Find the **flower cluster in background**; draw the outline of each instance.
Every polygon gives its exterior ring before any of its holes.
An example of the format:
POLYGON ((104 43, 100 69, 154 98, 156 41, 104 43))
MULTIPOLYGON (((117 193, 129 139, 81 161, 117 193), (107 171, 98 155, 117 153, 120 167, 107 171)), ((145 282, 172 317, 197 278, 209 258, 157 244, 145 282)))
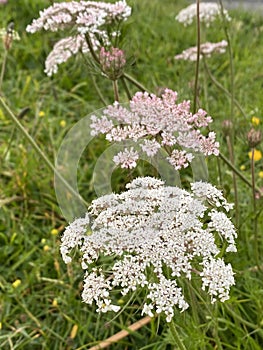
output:
MULTIPOLYGON (((138 144, 143 152, 149 157, 155 156, 161 147, 169 151, 167 159, 173 165, 176 170, 187 167, 194 157, 194 153, 199 152, 206 156, 219 154, 219 144, 215 139, 216 136, 214 132, 209 132, 207 136, 202 134, 202 129, 206 127, 212 122, 212 118, 201 108, 194 114, 190 112, 190 101, 184 101, 177 104, 177 92, 166 89, 160 98, 153 94, 139 92, 135 94, 129 104, 129 108, 125 108, 117 102, 105 109, 102 117, 92 116, 92 136, 101 133, 106 135, 106 139, 112 142, 121 142, 126 140, 130 140, 138 144)), ((139 152, 132 147, 126 149, 118 154, 114 159, 115 163, 125 168, 132 168, 136 166, 136 161, 139 157, 139 152)))
POLYGON ((121 308, 114 303, 114 294, 111 294, 114 288, 121 290, 122 296, 141 287, 147 290, 146 301, 141 312, 153 317, 154 313, 165 313, 167 323, 172 320, 175 305, 182 311, 188 308, 188 304, 183 295, 182 283, 185 278, 190 280, 193 274, 199 276, 202 281, 202 289, 207 291, 211 298, 212 303, 218 299, 225 302, 229 297, 229 289, 234 283, 234 275, 230 264, 225 264, 223 259, 217 257, 223 244, 227 251, 236 252, 235 242, 236 234, 235 228, 226 214, 233 207, 224 198, 221 192, 208 183, 202 182, 193 183, 189 192, 177 187, 164 186, 163 181, 149 177, 142 177, 134 180, 126 186, 127 190, 120 194, 112 194, 101 197, 93 201, 85 218, 77 219, 67 227, 62 238, 61 252, 65 263, 69 263, 71 259, 70 254, 74 248, 78 247, 82 254, 82 267, 86 272, 82 297, 84 302, 89 304, 96 302, 98 312, 117 311, 121 308), (104 261, 103 267, 95 267, 94 263, 102 256, 108 256, 113 258, 104 261), (87 234, 89 225, 92 232, 87 234))
MULTIPOLYGON (((200 57, 202 58, 203 56, 207 57, 211 57, 212 54, 217 53, 224 53, 226 52, 227 42, 224 40, 221 41, 216 43, 207 42, 200 45, 200 57)), ((195 61, 197 60, 197 55, 198 51, 196 45, 195 47, 191 47, 185 50, 180 54, 176 55, 174 58, 178 60, 180 59, 184 60, 195 61)))
MULTIPOLYGON (((215 21, 216 19, 221 17, 221 5, 220 7, 217 3, 209 2, 201 2, 199 6, 199 12, 200 22, 205 24, 208 28, 211 24, 211 23, 215 21)), ((197 14, 197 8, 196 4, 192 4, 187 7, 181 10, 176 17, 176 20, 181 23, 185 26, 187 26, 193 23, 193 22, 196 18, 197 14)), ((226 9, 223 9, 223 14, 226 20, 230 22, 231 19, 226 9)))
POLYGON ((94 50, 96 50, 101 46, 110 44, 110 37, 119 35, 119 31, 114 31, 114 27, 118 28, 120 23, 128 19, 131 13, 131 8, 127 5, 125 0, 112 3, 89 1, 76 1, 56 3, 40 12, 40 17, 33 20, 31 24, 26 27, 27 32, 34 33, 43 29, 55 32, 57 31, 74 30, 75 34, 65 37, 57 42, 47 58, 45 66, 45 73, 50 76, 58 71, 58 65, 68 60, 73 55, 79 52, 88 53, 88 47, 86 41, 86 35, 88 35, 94 50))

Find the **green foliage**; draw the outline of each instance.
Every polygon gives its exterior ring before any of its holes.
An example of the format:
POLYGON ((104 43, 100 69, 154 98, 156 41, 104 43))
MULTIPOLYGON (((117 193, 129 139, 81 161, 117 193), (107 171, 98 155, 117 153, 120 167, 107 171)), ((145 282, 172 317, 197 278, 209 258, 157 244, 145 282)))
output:
MULTIPOLYGON (((140 307, 143 296, 134 296, 131 304, 126 306, 121 314, 116 317, 112 313, 98 316, 94 307, 81 303, 82 270, 74 263, 66 268, 59 253, 60 236, 66 224, 58 206, 53 185, 53 175, 20 132, 15 127, 4 110, 0 110, 0 323, 0 348, 4 350, 15 349, 38 350, 87 349, 140 319, 140 307), (76 337, 71 334, 74 325, 78 326, 76 337), (12 283, 21 279, 21 284, 17 286, 12 283)), ((14 43, 9 55, 2 89, 6 100, 16 115, 26 106, 30 110, 19 120, 51 161, 55 161, 58 149, 67 131, 81 118, 103 106, 90 79, 90 70, 80 58, 61 65, 58 74, 49 79, 43 72, 45 58, 59 35, 50 33, 39 33, 32 35, 25 32, 25 26, 38 16, 38 11, 52 3, 46 0, 17 0, 1 6, 0 16, 3 27, 13 20, 22 40, 14 43)), ((262 270, 258 270, 255 252, 255 234, 252 222, 257 217, 259 235, 257 248, 262 254, 262 198, 257 200, 256 213, 252 198, 252 189, 238 177, 239 224, 238 254, 232 254, 229 258, 236 272, 236 285, 232 290, 232 298, 225 303, 213 307, 203 295, 194 298, 189 287, 188 294, 192 301, 190 311, 176 315, 176 326, 180 337, 188 350, 220 349, 260 350, 263 342, 263 287, 262 270)), ((156 93, 164 86, 179 91, 179 100, 193 99, 195 64, 176 60, 172 58, 189 46, 194 46, 196 42, 195 26, 185 28, 174 19, 179 10, 186 4, 182 1, 157 0, 145 1, 132 0, 133 14, 124 28, 123 46, 131 61, 128 73, 136 78, 150 90, 156 93)), ((256 116, 261 119, 262 129, 263 101, 262 90, 263 16, 233 10, 230 34, 234 56, 234 96, 243 108, 244 114, 235 106, 234 145, 236 167, 244 166, 243 175, 250 181, 250 164, 246 134, 251 127, 251 117, 256 116)), ((222 131, 222 121, 231 117, 231 99, 208 78, 201 61, 199 103, 214 117, 214 127, 220 140, 222 154, 227 154, 228 150, 226 139, 222 131)), ((113 345, 113 349, 174 349, 173 340, 166 324, 154 319, 151 323, 113 345)), ((89 203, 94 197, 92 173, 96 160, 108 144, 98 137, 85 151, 80 163, 79 174, 79 189, 89 203)), ((210 181, 225 191, 226 196, 233 202, 234 196, 231 169, 221 160, 211 159, 208 164, 210 181), (217 176, 219 166, 221 177, 217 176)), ((211 57, 207 63, 213 75, 227 91, 231 88, 229 55, 211 57)), ((118 192, 131 177, 154 172, 149 165, 143 164, 133 173, 116 170, 112 182, 113 189, 118 192)), ((113 102, 111 82, 103 79, 97 72, 94 76, 108 103, 113 102)), ((206 39, 215 42, 225 38, 224 29, 212 26, 206 33, 206 39)), ((262 159, 255 164, 256 187, 263 187, 263 179, 258 174, 263 171, 262 159)), ((4 57, 4 50, 0 47, 0 56, 4 57)), ((122 100, 127 99, 121 91, 122 100)), ((258 148, 263 152, 262 143, 258 148)), ((123 304, 129 300, 119 300, 123 304)), ((136 88, 129 86, 134 93, 136 88)))

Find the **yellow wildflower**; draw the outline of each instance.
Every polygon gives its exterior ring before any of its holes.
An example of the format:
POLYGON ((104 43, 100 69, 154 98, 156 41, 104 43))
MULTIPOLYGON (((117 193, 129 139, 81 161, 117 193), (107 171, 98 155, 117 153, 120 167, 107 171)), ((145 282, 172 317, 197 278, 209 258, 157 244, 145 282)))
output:
POLYGON ((260 123, 260 119, 257 117, 253 116, 251 120, 251 121, 253 125, 254 126, 258 126, 260 123))
POLYGON ((70 335, 70 339, 74 339, 76 337, 78 329, 78 325, 75 324, 72 328, 70 335))
MULTIPOLYGON (((262 156, 262 154, 260 150, 254 149, 254 161, 258 161, 261 160, 262 156)), ((250 159, 252 159, 252 152, 251 150, 248 154, 250 159)))
POLYGON ((53 298, 52 305, 53 307, 57 307, 58 306, 58 302, 56 298, 54 300, 53 298))
POLYGON ((12 284, 13 288, 16 288, 20 286, 21 282, 21 280, 20 279, 16 279, 12 284))
POLYGON ((45 112, 41 110, 40 112, 39 110, 39 117, 44 117, 45 116, 45 112))
POLYGON ((65 120, 61 120, 60 123, 60 125, 63 129, 66 125, 66 121, 65 120))
POLYGON ((43 249, 46 253, 50 248, 48 245, 44 245, 43 249))
POLYGON ((241 171, 243 171, 247 168, 246 167, 245 165, 241 165, 240 168, 241 171))
POLYGON ((260 171, 259 174, 259 176, 262 180, 263 178, 263 171, 260 171))
POLYGON ((51 230, 51 235, 55 235, 54 236, 58 234, 58 230, 54 228, 54 229, 51 230))

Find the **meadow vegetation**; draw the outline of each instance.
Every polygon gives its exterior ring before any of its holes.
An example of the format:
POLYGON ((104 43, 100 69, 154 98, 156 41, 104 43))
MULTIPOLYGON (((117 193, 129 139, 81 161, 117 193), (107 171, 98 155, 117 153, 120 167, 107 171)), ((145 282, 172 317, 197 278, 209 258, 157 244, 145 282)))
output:
MULTIPOLYGON (((197 103, 213 117, 212 129, 216 132, 222 157, 211 156, 207 160, 210 182, 222 191, 229 202, 235 202, 236 206, 231 215, 238 232, 237 253, 229 253, 225 261, 231 263, 235 273, 235 284, 231 289, 229 300, 212 304, 209 297, 201 293, 197 296, 190 282, 185 292, 191 300, 191 307, 183 313, 176 309, 174 319, 177 332, 186 349, 228 349, 261 350, 263 341, 263 238, 263 196, 260 191, 263 187, 263 143, 250 144, 247 136, 252 127, 259 132, 263 124, 263 78, 262 67, 263 45, 263 14, 231 10, 232 21, 226 24, 232 51, 232 59, 228 51, 200 61, 197 103), (250 152, 254 149, 254 162, 250 152)), ((119 303, 125 308, 117 317, 113 312, 98 314, 95 306, 86 305, 81 299, 83 272, 76 262, 65 266, 60 253, 61 235, 68 224, 62 214, 57 201, 53 183, 54 175, 11 119, 9 113, 1 102, 0 110, 0 349, 14 349, 37 350, 87 349, 141 319, 141 305, 145 294, 133 294, 131 304, 120 298, 119 303)), ((24 30, 38 13, 53 2, 45 0, 11 0, 0 7, 1 27, 6 27, 12 20, 21 40, 14 41, 7 55, 6 67, 0 89, 1 97, 52 163, 54 163, 60 145, 70 128, 81 118, 104 106, 93 85, 94 78, 107 104, 113 104, 112 82, 106 79, 92 66, 87 64, 80 55, 61 65, 57 74, 49 78, 44 72, 44 62, 54 43, 59 37, 59 33, 41 32, 31 35, 24 30)), ((151 92, 158 94, 165 86, 178 92, 178 100, 194 100, 195 62, 174 60, 174 56, 196 44, 196 25, 185 27, 174 19, 177 13, 189 3, 184 1, 156 0, 147 1, 129 0, 128 4, 132 7, 132 15, 123 26, 122 46, 128 58, 127 73, 136 79, 151 92)), ((170 329, 163 317, 159 315, 146 325, 111 346, 115 349, 176 349, 170 329)), ((78 170, 79 191, 89 204, 95 197, 93 186, 93 170, 98 158, 108 144, 102 136, 93 139, 83 154, 78 170)), ((114 191, 119 192, 129 180, 139 175, 156 175, 155 170, 142 162, 137 169, 117 169, 111 180, 114 191)), ((225 28, 216 23, 201 32, 206 41, 217 42, 227 38, 225 28)), ((191 171, 185 170, 181 179, 183 184, 192 179, 191 171)), ((128 101, 124 89, 120 88, 120 101, 128 101)), ((5 49, 2 44, 0 50, 1 64, 4 59, 5 49)), ((138 89, 130 83, 129 87, 133 95, 138 89)))

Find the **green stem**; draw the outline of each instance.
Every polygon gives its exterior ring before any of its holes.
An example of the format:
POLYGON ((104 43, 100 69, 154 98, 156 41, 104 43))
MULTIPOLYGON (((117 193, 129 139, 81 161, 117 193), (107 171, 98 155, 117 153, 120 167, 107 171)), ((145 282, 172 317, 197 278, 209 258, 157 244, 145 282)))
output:
POLYGON ((132 98, 132 96, 129 89, 127 84, 124 78, 122 77, 124 76, 120 77, 120 79, 123 85, 123 87, 126 93, 128 99, 131 100, 132 98))
POLYGON ((95 89, 98 95, 98 96, 103 104, 106 106, 108 105, 108 104, 105 99, 100 89, 97 84, 97 83, 93 74, 91 74, 91 79, 95 89))
POLYGON ((200 3, 199 0, 196 0, 196 7, 197 25, 197 55, 195 73, 195 77, 194 92, 194 96, 193 113, 196 113, 197 109, 198 91, 199 70, 200 56, 201 35, 200 24, 200 13, 199 8, 200 3))
POLYGON ((255 164, 254 160, 255 150, 253 146, 252 150, 251 159, 251 173, 252 187, 252 191, 253 211, 253 222, 254 242, 254 252, 255 256, 256 264, 260 270, 259 258, 258 243, 258 216, 256 215, 257 209, 256 198, 255 179, 255 164))
MULTIPOLYGON (((236 225, 238 228, 239 224, 239 207, 238 196, 237 183, 236 174, 232 169, 232 175, 234 191, 235 205, 235 213, 236 225)), ((231 136, 227 134, 226 138, 228 149, 230 160, 230 161, 234 167, 235 166, 234 157, 234 153, 231 136)))
POLYGON ((4 54, 1 70, 0 81, 0 93, 2 96, 2 86, 5 72, 6 68, 6 66, 8 51, 6 50, 5 49, 4 54))
POLYGON ((113 84, 114 96, 115 101, 118 101, 119 103, 119 97, 118 86, 118 82, 117 80, 113 80, 113 84))
POLYGON ((135 79, 126 73, 125 73, 122 75, 124 76, 122 77, 130 82, 142 91, 146 91, 148 92, 150 91, 146 88, 140 83, 135 79))
POLYGON ((176 329, 176 327, 174 322, 173 320, 169 323, 169 327, 174 340, 176 344, 180 350, 186 350, 186 348, 182 342, 176 329))
MULTIPOLYGON (((216 87, 217 87, 222 91, 230 98, 232 99, 232 96, 230 92, 222 85, 218 82, 212 74, 205 61, 204 59, 204 66, 207 73, 209 77, 216 87)), ((239 103, 235 98, 233 98, 233 102, 239 110, 243 116, 247 119, 247 116, 243 109, 239 103)))
POLYGON ((73 189, 58 171, 42 151, 39 147, 34 140, 23 126, 5 102, 3 98, 0 95, 0 102, 2 106, 6 111, 11 119, 15 125, 22 133, 28 141, 39 156, 44 162, 47 166, 62 182, 65 186, 70 192, 71 194, 75 196, 82 201, 82 203, 88 207, 88 203, 73 189))
POLYGON ((100 65, 100 61, 99 58, 93 48, 92 42, 89 35, 87 34, 85 34, 85 38, 89 49, 91 55, 96 62, 100 65))
POLYGON ((250 181, 246 178, 244 176, 231 162, 231 161, 227 160, 229 159, 227 158, 221 153, 220 152, 219 156, 229 167, 241 180, 249 186, 251 187, 252 185, 250 181))

